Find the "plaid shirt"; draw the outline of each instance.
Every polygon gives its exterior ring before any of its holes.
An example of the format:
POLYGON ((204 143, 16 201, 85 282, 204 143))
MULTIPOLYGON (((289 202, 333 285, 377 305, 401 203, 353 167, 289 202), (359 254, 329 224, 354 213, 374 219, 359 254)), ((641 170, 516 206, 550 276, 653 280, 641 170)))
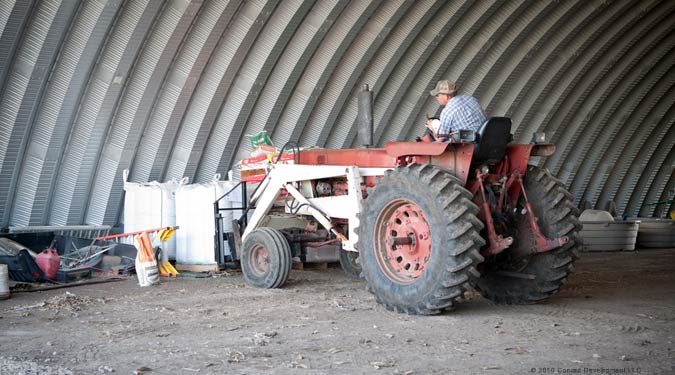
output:
POLYGON ((440 119, 441 123, 439 128, 438 133, 444 135, 461 130, 469 130, 478 131, 481 125, 485 122, 486 118, 484 112, 476 98, 462 95, 462 96, 453 97, 445 106, 440 115, 440 119))

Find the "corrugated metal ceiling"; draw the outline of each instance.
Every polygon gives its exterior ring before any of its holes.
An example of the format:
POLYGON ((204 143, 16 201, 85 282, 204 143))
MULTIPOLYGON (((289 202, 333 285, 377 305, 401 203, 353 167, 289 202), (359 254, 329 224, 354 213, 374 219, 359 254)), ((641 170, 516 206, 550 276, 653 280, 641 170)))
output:
POLYGON ((667 0, 565 1, 485 1, 211 0, 44 0, 0 1, 0 226, 19 225, 117 224, 122 206, 122 170, 130 169, 130 180, 141 182, 186 177, 198 182, 210 180, 215 173, 224 174, 249 151, 245 136, 266 129, 279 147, 290 140, 306 145, 340 148, 355 146, 356 91, 365 83, 374 89, 375 138, 379 145, 391 140, 411 140, 422 131, 424 117, 439 112, 438 104, 428 93, 438 79, 456 80, 462 93, 476 96, 491 116, 511 116, 517 140, 527 142, 534 131, 544 131, 559 146, 557 155, 537 162, 553 171, 569 187, 577 203, 588 201, 599 209, 614 200, 620 213, 656 217, 675 206, 652 204, 670 198, 675 188, 674 116, 675 92, 675 2, 667 0))

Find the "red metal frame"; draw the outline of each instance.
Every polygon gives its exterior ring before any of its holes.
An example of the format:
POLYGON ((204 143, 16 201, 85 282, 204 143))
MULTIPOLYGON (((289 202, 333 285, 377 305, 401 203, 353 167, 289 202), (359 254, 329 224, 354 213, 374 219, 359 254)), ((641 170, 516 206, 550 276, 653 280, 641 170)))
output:
POLYGON ((543 234, 538 224, 538 220, 530 202, 527 197, 522 178, 523 177, 519 169, 515 169, 504 181, 504 176, 485 174, 478 170, 476 171, 477 179, 471 182, 470 187, 474 193, 474 197, 480 197, 481 212, 488 234, 488 246, 482 250, 483 256, 495 255, 508 248, 511 255, 517 258, 545 252, 558 248, 569 242, 569 238, 565 236, 558 238, 550 239, 543 234), (521 195, 525 203, 523 215, 518 216, 516 222, 516 229, 520 241, 515 242, 515 246, 511 247, 514 242, 511 237, 506 238, 496 233, 493 217, 489 203, 486 198, 484 185, 485 181, 503 181, 503 187, 497 196, 497 210, 501 212, 508 208, 515 208, 521 195), (504 204, 506 198, 510 199, 508 206, 504 204))
POLYGON ((515 179, 522 192, 525 203, 525 207, 526 213, 517 220, 517 230, 519 234, 519 238, 530 238, 530 241, 519 241, 516 247, 510 249, 510 254, 516 257, 522 257, 552 250, 562 246, 569 242, 569 238, 566 236, 554 239, 547 238, 541 231, 539 226, 531 204, 527 197, 520 173, 514 172, 515 179), (523 236, 524 233, 531 236, 523 236))
POLYGON ((385 149, 377 148, 364 149, 316 149, 299 152, 299 164, 314 165, 357 165, 362 168, 390 168, 397 165, 397 161, 396 157, 387 153, 385 149))
MULTIPOLYGON (((535 150, 537 154, 548 154, 556 149, 547 144, 543 147, 530 144, 513 144, 507 145, 505 158, 500 162, 490 167, 486 173, 477 169, 474 178, 469 179, 470 170, 474 148, 474 143, 416 142, 390 142, 383 148, 341 149, 317 149, 301 151, 296 156, 299 164, 312 165, 357 165, 362 168, 387 168, 414 163, 438 165, 460 179, 474 196, 474 200, 479 204, 488 234, 488 246, 482 250, 484 256, 495 255, 509 248, 510 253, 517 257, 544 252, 562 246, 570 240, 566 237, 550 239, 543 235, 537 223, 537 219, 527 198, 523 184, 522 178, 526 172, 530 157, 535 150), (533 239, 529 241, 517 241, 515 245, 512 237, 505 238, 497 233, 490 204, 486 198, 485 183, 495 184, 501 182, 495 209, 499 212, 516 207, 521 194, 525 201, 526 214, 520 215, 517 221, 517 229, 523 239, 533 239)), ((392 242, 389 246, 402 247, 418 247, 415 241, 411 241, 405 238, 388 238, 392 242)), ((365 185, 371 187, 376 185, 376 177, 366 177, 365 185)), ((259 181, 264 178, 264 174, 246 177, 246 181, 259 181)), ((293 157, 282 157, 282 161, 290 161, 293 157)), ((258 162, 260 158, 243 162, 258 162)))
MULTIPOLYGON (((463 183, 467 183, 474 147, 473 143, 413 142, 388 142, 385 148, 339 149, 316 149, 300 151, 297 156, 299 164, 310 165, 357 165, 362 168, 391 168, 401 165, 407 165, 412 163, 433 164, 443 168, 461 179, 463 183)), ((263 162, 267 159, 272 162, 276 159, 266 156, 241 160, 241 165, 248 165, 263 162)), ((259 182, 264 178, 265 170, 261 169, 258 174, 242 177, 242 181, 251 182, 259 182)), ((293 160, 292 154, 284 154, 280 161, 289 162, 293 160)))
POLYGON ((111 235, 104 236, 93 238, 94 241, 99 240, 108 240, 120 238, 135 235, 146 233, 151 233, 158 232, 162 230, 169 230, 173 229, 175 230, 180 228, 177 226, 167 226, 169 227, 164 227, 144 230, 111 235))
POLYGON ((482 201, 482 212, 488 233, 488 247, 483 250, 483 255, 495 255, 507 248, 513 243, 513 238, 509 237, 505 238, 501 235, 497 234, 494 224, 493 216, 488 202, 485 195, 484 181, 488 174, 484 174, 479 170, 476 171, 478 184, 480 189, 482 201))

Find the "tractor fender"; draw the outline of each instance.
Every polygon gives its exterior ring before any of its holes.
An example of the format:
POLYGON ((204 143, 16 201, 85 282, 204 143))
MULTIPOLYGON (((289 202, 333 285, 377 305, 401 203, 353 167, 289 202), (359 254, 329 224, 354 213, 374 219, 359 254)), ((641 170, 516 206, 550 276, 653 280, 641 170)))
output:
POLYGON ((506 153, 508 157, 508 168, 510 173, 518 169, 523 174, 527 169, 527 167, 530 157, 535 156, 551 156, 555 151, 557 147, 553 144, 508 144, 506 153))
POLYGON ((391 156, 397 158, 410 155, 437 156, 444 153, 450 143, 444 142, 388 142, 385 146, 386 153, 391 156))

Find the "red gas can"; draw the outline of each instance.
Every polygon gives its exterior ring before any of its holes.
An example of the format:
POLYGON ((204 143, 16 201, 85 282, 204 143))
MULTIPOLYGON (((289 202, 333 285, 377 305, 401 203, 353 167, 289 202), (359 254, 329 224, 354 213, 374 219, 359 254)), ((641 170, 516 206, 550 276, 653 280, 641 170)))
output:
POLYGON ((46 277, 51 280, 56 280, 57 272, 60 266, 60 258, 56 250, 52 248, 48 248, 36 256, 35 261, 46 277))

